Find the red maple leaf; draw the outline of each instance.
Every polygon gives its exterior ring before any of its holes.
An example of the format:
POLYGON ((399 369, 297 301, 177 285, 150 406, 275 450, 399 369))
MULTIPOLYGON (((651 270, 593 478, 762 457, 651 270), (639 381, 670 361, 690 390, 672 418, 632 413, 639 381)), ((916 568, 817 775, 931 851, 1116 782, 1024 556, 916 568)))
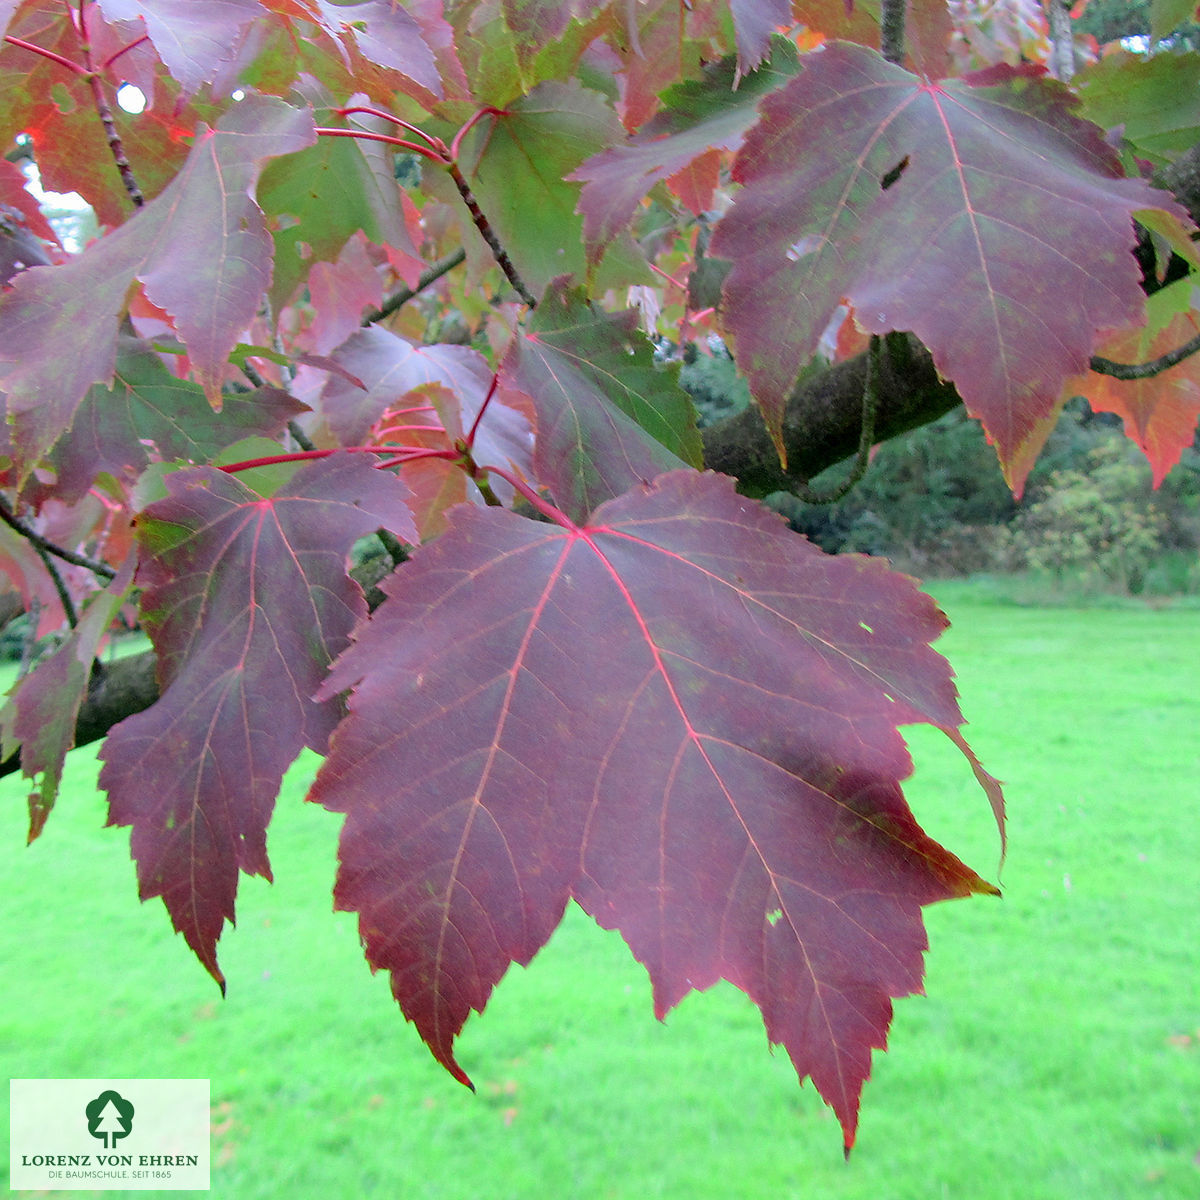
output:
POLYGON ((391 972, 394 995, 440 1062, 465 1083, 452 1043, 472 1009, 481 1011, 510 962, 528 963, 552 932, 572 896, 605 927, 618 929, 650 973, 660 1018, 690 991, 730 979, 760 1005, 771 1041, 784 1043, 801 1078, 811 1075, 851 1140, 872 1048, 884 1046, 893 997, 919 990, 926 942, 919 908, 937 899, 995 890, 920 830, 899 790, 912 765, 896 725, 926 721, 957 735, 960 719, 949 665, 927 645, 947 623, 931 600, 877 559, 826 556, 720 477, 680 470, 601 506, 586 526, 540 524, 498 509, 454 509, 449 530, 385 583, 388 597, 334 668, 323 695, 351 687, 350 714, 340 727, 310 796, 345 815, 335 904, 357 912, 369 962, 391 972))

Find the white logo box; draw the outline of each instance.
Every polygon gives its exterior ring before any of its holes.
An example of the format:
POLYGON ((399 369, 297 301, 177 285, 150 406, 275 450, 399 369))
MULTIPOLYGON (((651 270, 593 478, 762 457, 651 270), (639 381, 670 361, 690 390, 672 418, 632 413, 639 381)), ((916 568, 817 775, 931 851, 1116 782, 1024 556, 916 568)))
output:
POLYGON ((10 1080, 10 1189, 15 1190, 204 1190, 210 1187, 210 1084, 208 1079, 99 1079, 10 1080))

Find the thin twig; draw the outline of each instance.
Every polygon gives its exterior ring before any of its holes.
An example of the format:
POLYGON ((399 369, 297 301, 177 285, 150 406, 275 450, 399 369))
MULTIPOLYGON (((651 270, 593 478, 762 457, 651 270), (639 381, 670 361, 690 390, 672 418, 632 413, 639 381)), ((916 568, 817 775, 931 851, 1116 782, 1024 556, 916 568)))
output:
POLYGON ((385 298, 380 308, 371 310, 364 314, 361 324, 365 327, 383 319, 410 301, 419 293, 465 261, 466 255, 465 249, 459 249, 430 267, 420 276, 414 288, 403 287, 385 298))
POLYGON ((506 277, 528 307, 535 308, 538 302, 523 281, 478 204, 471 189, 456 162, 449 162, 447 169, 471 215, 474 223, 488 245, 506 277))
POLYGON ((881 53, 884 59, 895 64, 901 64, 905 56, 905 29, 907 0, 883 0, 881 11, 881 53))
POLYGON ((59 558, 66 562, 89 569, 95 574, 109 581, 115 577, 116 571, 107 564, 84 555, 61 547, 45 538, 14 513, 4 497, 0 496, 0 518, 35 547, 59 558))
POLYGON ((249 361, 248 359, 244 359, 240 368, 242 372, 256 388, 262 388, 268 386, 265 379, 249 361))
POLYGON ((287 425, 288 432, 292 438, 301 450, 310 452, 317 449, 316 445, 311 440, 295 420, 290 420, 287 425))
POLYGON ((57 568, 47 552, 44 548, 34 542, 34 549, 42 562, 53 583, 69 627, 74 630, 78 623, 78 617, 74 605, 63 580, 57 568))
POLYGON ((1090 359, 1090 368, 1094 372, 1123 380, 1134 380, 1152 377, 1169 369, 1200 350, 1200 333, 1182 346, 1146 363, 1136 364, 1123 364, 1096 355, 1090 359))
POLYGON ((869 463, 871 449, 874 443, 874 434, 879 403, 880 358, 882 350, 882 338, 872 334, 869 345, 863 391, 863 402, 859 446, 853 466, 847 478, 827 492, 811 489, 807 480, 797 480, 795 486, 796 495, 806 503, 824 505, 833 503, 844 497, 864 476, 869 463))
POLYGON ((106 97, 100 73, 94 67, 90 43, 86 27, 85 10, 81 2, 79 13, 79 31, 81 52, 87 80, 91 89, 95 108, 104 128, 107 141, 125 189, 136 209, 143 207, 146 201, 124 150, 123 143, 106 97))
POLYGON ((42 603, 38 595, 33 595, 30 600, 29 618, 22 645, 22 651, 18 668, 18 678, 22 679, 29 673, 33 666, 33 661, 36 648, 42 603))

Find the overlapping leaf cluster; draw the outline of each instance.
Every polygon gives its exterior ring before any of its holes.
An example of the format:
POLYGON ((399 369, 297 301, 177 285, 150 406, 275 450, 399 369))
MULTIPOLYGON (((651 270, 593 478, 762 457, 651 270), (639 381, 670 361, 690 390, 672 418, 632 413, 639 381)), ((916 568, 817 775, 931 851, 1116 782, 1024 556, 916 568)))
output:
MULTIPOLYGON (((114 726, 102 750, 111 824, 129 825, 141 897, 161 896, 177 929, 222 986, 216 948, 243 872, 270 876, 267 831, 282 773, 304 746, 327 755, 310 797, 345 817, 334 900, 358 914, 365 951, 438 1059, 466 1082, 453 1039, 513 963, 530 961, 573 900, 625 939, 651 974, 660 1017, 689 991, 730 979, 760 1006, 768 1032, 834 1109, 851 1144, 872 1050, 884 1047, 893 999, 921 989, 924 904, 994 888, 920 830, 900 791, 912 767, 898 727, 924 721, 952 737, 1003 824, 1000 791, 966 746, 950 666, 930 647, 946 622, 913 582, 873 560, 827 558, 705 465, 694 411, 646 326, 686 341, 723 333, 782 454, 789 396, 843 320, 865 334, 913 333, 983 425, 1015 490, 1094 353, 1157 354, 1196 324, 1187 281, 1160 290, 1147 326, 1134 219, 1188 257, 1187 215, 1169 195, 1132 176, 1068 89, 1025 64, 949 79, 951 29, 944 4, 910 0, 906 66, 877 54, 880 4, 775 0, 531 3, 464 0, 8 0, 0 5, 0 135, 36 163, 44 186, 79 193, 96 214, 97 236, 51 231, 11 169, 0 176, 0 383, 6 408, 0 564, 23 605, 70 632, 8 696, 0 736, 32 781, 30 837, 43 829, 108 628, 135 617, 153 642, 159 699, 114 726), (368 538, 397 564, 370 606, 350 567, 368 538), (726 276, 717 312, 688 309, 691 272, 726 276), (114 105, 122 84, 142 91, 143 113, 114 105)), ((1122 413, 1162 476, 1193 436, 1199 393, 1186 365, 1157 383, 1106 384, 1095 404, 1122 413)), ((1168 162, 1196 139, 1146 118, 1128 132, 1168 162)), ((1090 85, 1094 114, 1111 112, 1115 65, 1100 64, 1090 85)), ((1161 72, 1129 71, 1161 93, 1161 72)))

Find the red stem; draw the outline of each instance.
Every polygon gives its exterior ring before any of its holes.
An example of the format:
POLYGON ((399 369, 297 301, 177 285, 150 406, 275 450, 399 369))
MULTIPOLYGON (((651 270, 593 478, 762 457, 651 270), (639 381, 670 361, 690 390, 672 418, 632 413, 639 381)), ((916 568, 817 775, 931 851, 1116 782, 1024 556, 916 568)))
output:
POLYGON ((436 412, 436 405, 423 405, 421 406, 414 406, 393 411, 389 414, 394 417, 408 415, 423 412, 436 412))
POLYGON ((665 271, 654 264, 649 263, 650 269, 677 288, 681 290, 686 294, 687 290, 687 286, 681 283, 665 271))
POLYGON ((52 51, 6 34, 2 40, 8 43, 46 58, 68 69, 77 75, 85 76, 90 73, 88 69, 52 51))
POLYGON ((390 122, 422 138, 437 153, 444 156, 448 153, 444 143, 441 139, 427 133, 420 128, 388 112, 369 106, 350 106, 331 110, 340 115, 345 116, 353 114, 361 114, 370 115, 390 122))
MULTIPOLYGON (((268 466, 293 461, 300 461, 325 458, 339 451, 335 449, 319 449, 315 450, 281 453, 219 466, 219 470, 231 474, 261 466, 268 466)), ((358 452, 380 453, 379 448, 372 446, 345 447, 347 451, 358 452)))
POLYGON ((457 161, 462 141, 467 133, 485 116, 492 116, 501 117, 507 115, 506 111, 492 106, 483 106, 459 129, 453 140, 449 152, 450 160, 457 161))
POLYGON ((446 434, 445 428, 439 425, 402 424, 400 425, 389 425, 377 431, 382 446, 384 439, 396 434, 410 432, 435 433, 446 434))
POLYGON ((447 165, 445 159, 438 153, 428 147, 394 137, 369 131, 326 127, 317 127, 315 131, 320 136, 345 137, 378 141, 419 154, 443 166, 447 165))
POLYGON ((465 441, 468 448, 473 447, 478 428, 489 404, 494 396, 498 386, 498 373, 493 373, 491 385, 466 437, 465 441))
POLYGON ((110 55, 100 67, 101 72, 107 71, 118 58, 145 42, 150 41, 149 34, 144 34, 126 46, 110 55))
POLYGON ((461 457, 457 451, 452 450, 429 448, 412 448, 392 458, 380 462, 376 465, 381 469, 393 466, 401 466, 416 461, 426 459, 440 459, 461 466, 461 457))
MULTIPOLYGON (((320 459, 342 452, 367 453, 385 455, 394 450, 399 452, 395 457, 377 465, 381 467, 409 461, 419 458, 437 457, 457 462, 460 456, 456 451, 415 447, 395 447, 371 445, 367 446, 355 446, 280 453, 218 466, 219 470, 231 474, 258 467, 275 465, 290 462, 320 459)), ((423 430, 428 427, 418 427, 423 430)))
POLYGON ((491 465, 478 468, 482 472, 497 475, 504 479, 534 507, 553 522, 573 532, 578 532, 579 528, 568 516, 550 502, 545 500, 525 482, 504 469, 491 465))

